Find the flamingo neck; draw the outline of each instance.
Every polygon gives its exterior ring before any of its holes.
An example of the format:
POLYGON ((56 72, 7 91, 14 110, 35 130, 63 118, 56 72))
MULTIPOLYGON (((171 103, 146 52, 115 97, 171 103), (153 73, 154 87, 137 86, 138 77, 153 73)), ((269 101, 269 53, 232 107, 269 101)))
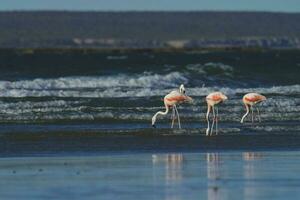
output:
POLYGON ((208 104, 207 112, 206 115, 207 125, 208 125, 206 130, 206 134, 207 136, 210 130, 209 115, 211 111, 211 105, 208 104))
POLYGON ((246 110, 246 112, 243 116, 241 120, 241 123, 243 123, 245 118, 249 113, 250 112, 249 105, 247 104, 245 104, 246 110))
POLYGON ((165 106, 166 110, 164 112, 160 111, 157 112, 152 118, 152 125, 154 125, 156 121, 157 116, 160 115, 165 115, 169 112, 169 108, 167 104, 165 104, 165 106))

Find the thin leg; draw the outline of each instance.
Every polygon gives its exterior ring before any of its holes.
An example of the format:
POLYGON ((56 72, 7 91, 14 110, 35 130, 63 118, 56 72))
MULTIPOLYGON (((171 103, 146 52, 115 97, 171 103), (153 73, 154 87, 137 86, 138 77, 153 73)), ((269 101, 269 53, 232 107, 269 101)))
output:
POLYGON ((172 110, 172 114, 171 118, 172 122, 171 127, 172 129, 174 127, 175 115, 175 109, 173 106, 172 110))
POLYGON ((212 135, 215 121, 216 116, 215 115, 215 111, 214 106, 212 106, 213 114, 213 120, 211 128, 211 132, 210 135, 212 135))
POLYGON ((251 106, 251 110, 252 118, 252 126, 254 122, 254 117, 253 106, 251 106))
POLYGON ((210 128, 209 118, 211 107, 210 105, 206 105, 208 106, 207 109, 206 117, 207 123, 206 136, 209 136, 210 128))
POLYGON ((218 108, 216 105, 216 135, 218 135, 218 108))
POLYGON ((259 122, 261 122, 260 111, 259 113, 259 108, 257 106, 256 110, 257 109, 258 118, 259 122))
POLYGON ((177 107, 178 106, 174 105, 175 110, 177 114, 178 123, 179 127, 180 130, 181 128, 180 117, 178 112, 177 107))

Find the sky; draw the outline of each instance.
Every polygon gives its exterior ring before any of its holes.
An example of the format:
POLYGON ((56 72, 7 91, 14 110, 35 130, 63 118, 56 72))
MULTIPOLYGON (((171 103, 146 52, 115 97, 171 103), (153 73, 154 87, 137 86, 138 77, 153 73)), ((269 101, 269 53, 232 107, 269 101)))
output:
POLYGON ((86 11, 90 10, 97 11, 126 11, 130 10, 141 11, 147 10, 162 11, 183 11, 214 10, 237 11, 269 11, 292 12, 300 12, 300 0, 0 0, 0 11, 13 10, 67 10, 86 11))

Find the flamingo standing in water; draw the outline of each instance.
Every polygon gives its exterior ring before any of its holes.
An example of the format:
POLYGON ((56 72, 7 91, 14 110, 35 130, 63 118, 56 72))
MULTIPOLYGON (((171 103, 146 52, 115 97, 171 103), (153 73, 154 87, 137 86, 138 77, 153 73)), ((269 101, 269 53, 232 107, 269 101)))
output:
POLYGON ((193 100, 193 99, 185 94, 185 89, 183 84, 181 84, 179 88, 179 91, 175 90, 171 92, 164 97, 164 104, 166 109, 164 112, 160 111, 155 114, 152 118, 152 125, 155 129, 156 128, 155 124, 157 116, 160 115, 167 115, 169 111, 169 108, 172 108, 172 117, 171 115, 172 123, 171 128, 173 128, 174 122, 177 114, 179 129, 181 129, 180 119, 178 111, 176 105, 185 102, 192 102, 193 100))
POLYGON ((210 93, 206 98, 207 106, 208 106, 207 111, 206 118, 208 126, 206 130, 206 135, 208 136, 209 134, 212 135, 214 124, 215 122, 216 124, 216 136, 218 133, 218 109, 216 105, 217 105, 222 102, 228 99, 227 96, 220 92, 212 92, 214 93, 210 93), (212 125, 210 128, 209 115, 212 109, 213 115, 213 120, 212 125), (216 107, 216 114, 215 111, 215 105, 216 107))
MULTIPOLYGON (((243 116, 240 122, 243 123, 246 116, 249 114, 251 108, 252 123, 254 122, 253 107, 255 105, 261 102, 266 100, 266 97, 260 94, 256 93, 249 93, 243 96, 243 102, 246 108, 246 112, 243 116)), ((259 122, 261 122, 261 120, 259 110, 260 109, 256 108, 257 110, 259 122)))

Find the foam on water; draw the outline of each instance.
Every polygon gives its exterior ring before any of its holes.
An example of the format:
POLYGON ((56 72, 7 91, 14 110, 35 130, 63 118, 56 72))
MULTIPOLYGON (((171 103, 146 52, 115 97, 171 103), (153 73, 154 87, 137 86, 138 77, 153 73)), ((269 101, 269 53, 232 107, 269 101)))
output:
POLYGON ((64 77, 49 79, 40 79, 13 81, 0 81, 0 89, 13 89, 36 90, 50 90, 69 89, 102 88, 125 87, 176 87, 180 83, 188 83, 187 78, 179 72, 172 72, 168 74, 162 75, 158 74, 154 74, 147 72, 141 74, 129 75, 123 74, 107 76, 100 76, 94 77, 88 76, 68 77, 64 77))
POLYGON ((197 73, 197 75, 206 75, 204 76, 212 75, 216 76, 217 75, 221 75, 226 77, 232 77, 233 76, 234 68, 231 66, 220 63, 208 62, 210 63, 200 64, 190 64, 185 67, 188 70, 192 73, 197 73))
MULTIPOLYGON (((237 133, 247 129, 252 130, 269 132, 280 131, 291 131, 293 129, 275 125, 276 123, 294 121, 300 120, 300 84, 257 87, 241 87, 238 83, 236 86, 220 85, 216 87, 207 87, 201 84, 202 80, 193 80, 194 75, 211 78, 217 76, 231 78, 234 74, 234 67, 220 63, 207 63, 202 65, 188 65, 180 71, 174 71, 174 65, 170 71, 164 71, 165 74, 150 72, 127 74, 121 73, 117 75, 89 76, 72 76, 53 78, 43 78, 9 81, 0 81, 0 124, 11 123, 55 123, 63 121, 79 121, 100 123, 104 122, 117 123, 139 123, 149 125, 153 114, 160 110, 164 110, 162 98, 171 91, 176 90, 181 83, 186 84, 186 93, 194 98, 194 104, 186 104, 179 106, 179 110, 183 125, 191 133, 199 131, 199 127, 205 131, 206 123, 205 115, 206 109, 205 96, 214 91, 223 91, 230 99, 219 106, 220 123, 223 128, 223 133, 237 133), (256 92, 264 94, 269 99, 259 105, 261 112, 262 121, 275 123, 261 128, 250 128, 239 125, 240 118, 246 112, 241 100, 243 95, 249 92, 256 92), (196 122, 196 126, 190 124, 196 122)), ((170 121, 170 114, 166 116, 159 116, 157 123, 168 129, 170 121)), ((247 118, 245 122, 249 123, 252 118, 247 118)), ((295 126, 293 130, 299 130, 295 126)))
MULTIPOLYGON (((221 91, 228 95, 229 97, 233 95, 242 95, 242 94, 255 91, 266 95, 270 94, 275 95, 300 95, 300 85, 279 86, 269 87, 245 88, 219 87, 188 87, 191 81, 187 75, 177 72, 172 72, 164 75, 148 73, 145 72, 141 75, 125 75, 123 74, 111 76, 85 77, 65 77, 50 79, 40 79, 11 81, 0 81, 0 88, 1 90, 0 97, 45 97, 49 96, 58 97, 95 97, 99 98, 118 97, 138 97, 163 96, 172 90, 177 88, 179 84, 183 83, 187 85, 187 93, 192 96, 205 96, 209 93, 215 91, 221 91)), ((225 69, 230 68, 231 67, 225 67, 225 69)))
MULTIPOLYGON (((121 81, 125 81, 123 75, 118 80, 114 80, 116 87, 108 87, 111 82, 108 85, 102 84, 104 80, 112 80, 112 77, 108 78, 84 77, 69 77, 54 79, 40 79, 10 82, 10 87, 4 87, 8 82, 1 81, 2 92, 0 96, 3 97, 16 98, 16 100, 10 101, 4 99, 0 101, 0 108, 1 110, 0 121, 23 121, 48 120, 75 119, 86 120, 105 119, 107 120, 148 121, 156 111, 164 109, 162 99, 164 95, 172 90, 171 85, 175 90, 177 85, 170 83, 174 80, 187 80, 179 73, 169 73, 165 83, 156 88, 147 87, 149 82, 163 78, 161 75, 150 75, 145 73, 145 76, 134 79, 125 84, 126 89, 119 86, 121 81), (73 98, 71 99, 61 99, 47 100, 48 97, 73 98), (36 100, 23 100, 29 97, 36 97, 36 100), (95 98, 100 99, 91 104, 90 101, 95 98), (77 83, 81 85, 78 89, 75 87, 77 83), (88 83, 83 83, 85 79, 88 83), (43 97, 47 99, 38 99, 43 97), (117 99, 122 97, 126 99, 117 99)), ((292 85, 288 86, 260 87, 259 88, 199 87, 187 88, 187 94, 193 97, 196 102, 192 105, 183 105, 179 107, 182 118, 187 121, 205 121, 205 116, 206 109, 205 96, 212 91, 221 91, 229 96, 229 100, 219 106, 220 119, 225 122, 238 122, 245 111, 241 99, 244 93, 255 91, 263 94, 267 96, 268 100, 260 105, 262 118, 268 121, 278 121, 299 120, 300 102, 300 85, 292 85)), ((162 118, 162 121, 167 121, 170 117, 162 118)))

